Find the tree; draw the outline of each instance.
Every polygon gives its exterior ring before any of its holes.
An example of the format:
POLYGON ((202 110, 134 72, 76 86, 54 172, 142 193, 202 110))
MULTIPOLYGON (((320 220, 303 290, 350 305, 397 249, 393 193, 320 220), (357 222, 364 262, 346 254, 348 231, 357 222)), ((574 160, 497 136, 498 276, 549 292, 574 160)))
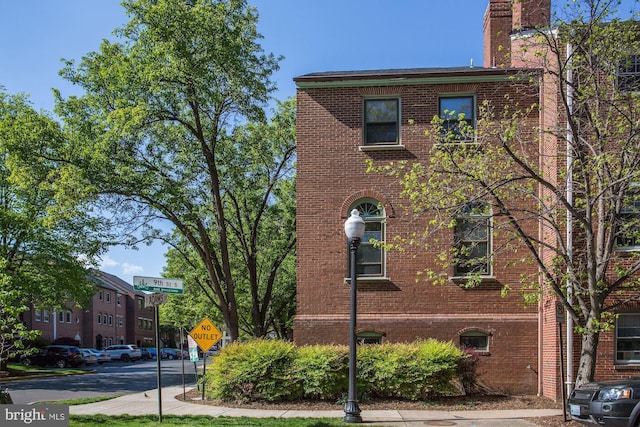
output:
POLYGON ((70 301, 80 305, 93 295, 94 288, 88 279, 86 268, 102 250, 101 239, 106 237, 97 232, 101 226, 100 222, 91 216, 87 198, 82 193, 72 192, 66 184, 76 173, 64 161, 64 140, 59 124, 44 114, 35 111, 24 96, 8 94, 0 90, 0 331, 0 361, 4 365, 7 359, 24 351, 24 340, 34 339, 39 331, 30 331, 20 320, 20 315, 33 306, 37 309, 63 307, 70 301))
POLYGON ((76 148, 76 164, 86 172, 85 179, 115 208, 125 223, 142 224, 142 239, 163 239, 194 268, 201 266, 205 274, 194 277, 194 284, 221 313, 231 338, 235 340, 239 335, 238 289, 244 287, 252 292, 253 334, 264 334, 262 315, 271 302, 269 288, 260 294, 257 288, 268 282, 256 276, 258 262, 273 266, 271 273, 278 277, 279 264, 291 254, 294 240, 286 235, 294 230, 292 221, 283 217, 281 235, 289 243, 270 252, 272 247, 261 247, 265 217, 285 207, 288 200, 295 150, 291 101, 283 105, 281 133, 264 135, 269 140, 245 140, 235 127, 242 123, 263 124, 265 117, 263 108, 274 88, 270 76, 277 67, 278 58, 264 54, 258 42, 256 11, 242 0, 205 0, 186 2, 182 0, 131 0, 123 2, 131 21, 115 32, 121 43, 102 42, 99 52, 87 54, 77 67, 71 60, 61 72, 66 79, 82 87, 86 93, 83 97, 58 98, 57 107, 76 148), (152 227, 157 219, 168 221, 175 229, 176 235, 152 227), (243 253, 247 259, 235 259, 243 253))
MULTIPOLYGON (((403 194, 414 211, 434 216, 428 229, 414 237, 414 243, 442 249, 435 257, 441 260, 438 268, 427 270, 426 275, 432 282, 443 283, 451 265, 474 257, 471 245, 440 245, 442 236, 451 235, 464 208, 474 204, 477 214, 486 207, 492 214, 492 232, 498 245, 493 248, 489 260, 474 260, 480 262, 492 262, 505 253, 519 253, 520 261, 511 266, 534 263, 538 272, 522 278, 523 294, 528 302, 534 302, 551 292, 568 310, 582 339, 576 385, 594 380, 599 333, 610 329, 617 310, 638 299, 640 258, 636 249, 640 236, 640 219, 638 212, 640 173, 640 102, 637 69, 640 41, 637 22, 614 19, 616 1, 586 1, 569 2, 562 19, 557 16, 550 28, 537 28, 518 49, 511 49, 512 62, 527 66, 518 82, 530 82, 537 66, 542 70, 539 89, 546 99, 543 104, 516 105, 512 102, 500 112, 487 102, 480 109, 476 129, 469 128, 463 117, 459 117, 459 126, 453 130, 444 118, 435 117, 428 135, 441 144, 434 144, 428 164, 406 164, 370 167, 398 177, 403 185, 403 194), (527 119, 538 107, 546 121, 539 130, 527 127, 527 119), (477 143, 462 146, 454 140, 466 132, 473 132, 477 143)), ((476 286, 480 276, 471 273, 466 286, 476 286)))

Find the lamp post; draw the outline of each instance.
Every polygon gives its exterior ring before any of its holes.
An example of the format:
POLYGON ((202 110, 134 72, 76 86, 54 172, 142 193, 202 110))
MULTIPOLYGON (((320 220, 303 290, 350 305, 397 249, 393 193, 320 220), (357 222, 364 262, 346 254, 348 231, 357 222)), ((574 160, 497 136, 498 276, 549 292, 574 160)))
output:
POLYGON ((349 341, 349 371, 348 398, 345 408, 345 414, 344 421, 348 423, 358 423, 362 422, 361 412, 357 400, 356 365, 356 344, 357 292, 357 251, 365 232, 365 221, 360 217, 358 209, 353 209, 350 216, 346 221, 344 226, 346 235, 349 243, 350 257, 350 318, 349 341))

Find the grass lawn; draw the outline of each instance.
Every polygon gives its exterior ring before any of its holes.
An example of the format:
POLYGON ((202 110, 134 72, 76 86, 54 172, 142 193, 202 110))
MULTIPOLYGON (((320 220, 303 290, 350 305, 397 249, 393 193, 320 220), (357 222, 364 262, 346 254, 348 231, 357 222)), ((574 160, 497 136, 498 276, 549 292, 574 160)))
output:
POLYGON ((347 426, 341 419, 323 418, 263 418, 229 417, 187 416, 164 416, 162 423, 158 422, 158 416, 115 416, 93 415, 82 416, 78 415, 70 415, 70 427, 100 426, 121 427, 147 426, 151 427, 174 426, 187 426, 230 427, 323 427, 347 426))
POLYGON ((68 368, 59 369, 61 368, 51 368, 35 366, 26 366, 16 363, 9 363, 7 367, 9 372, 8 376, 3 378, 4 381, 8 381, 13 379, 27 377, 33 377, 53 375, 61 376, 68 375, 82 374, 94 371, 90 369, 68 368))

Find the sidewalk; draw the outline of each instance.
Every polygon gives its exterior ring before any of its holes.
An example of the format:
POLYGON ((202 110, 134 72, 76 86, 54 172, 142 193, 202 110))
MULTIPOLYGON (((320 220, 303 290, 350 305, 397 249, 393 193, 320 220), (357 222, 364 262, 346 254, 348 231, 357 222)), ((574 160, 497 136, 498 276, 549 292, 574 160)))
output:
MULTIPOLYGON (((553 409, 533 410, 473 411, 392 410, 362 410, 363 422, 367 425, 391 426, 395 427, 435 425, 487 427, 531 427, 536 425, 526 421, 526 418, 562 415, 562 410, 553 409)), ((182 386, 162 387, 162 415, 200 415, 233 417, 278 418, 292 418, 296 417, 309 418, 343 418, 345 413, 341 410, 317 411, 293 410, 266 410, 222 407, 185 402, 174 398, 184 392, 182 386)), ((70 413, 76 415, 104 414, 109 415, 159 415, 157 390, 150 390, 143 393, 135 393, 96 403, 70 406, 70 413)))

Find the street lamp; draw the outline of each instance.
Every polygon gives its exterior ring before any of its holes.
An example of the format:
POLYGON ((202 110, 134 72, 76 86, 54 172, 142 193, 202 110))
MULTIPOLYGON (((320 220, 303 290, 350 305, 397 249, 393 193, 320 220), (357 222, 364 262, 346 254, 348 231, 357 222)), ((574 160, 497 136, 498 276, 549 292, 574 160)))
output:
POLYGON ((350 298, 350 319, 349 342, 349 381, 348 398, 345 408, 345 414, 344 421, 348 423, 358 423, 362 422, 361 412, 357 400, 356 367, 356 343, 357 293, 357 250, 364 235, 365 231, 365 221, 360 217, 358 209, 353 209, 350 216, 346 221, 344 226, 346 235, 349 243, 350 257, 350 273, 351 277, 350 284, 351 289, 350 298))

